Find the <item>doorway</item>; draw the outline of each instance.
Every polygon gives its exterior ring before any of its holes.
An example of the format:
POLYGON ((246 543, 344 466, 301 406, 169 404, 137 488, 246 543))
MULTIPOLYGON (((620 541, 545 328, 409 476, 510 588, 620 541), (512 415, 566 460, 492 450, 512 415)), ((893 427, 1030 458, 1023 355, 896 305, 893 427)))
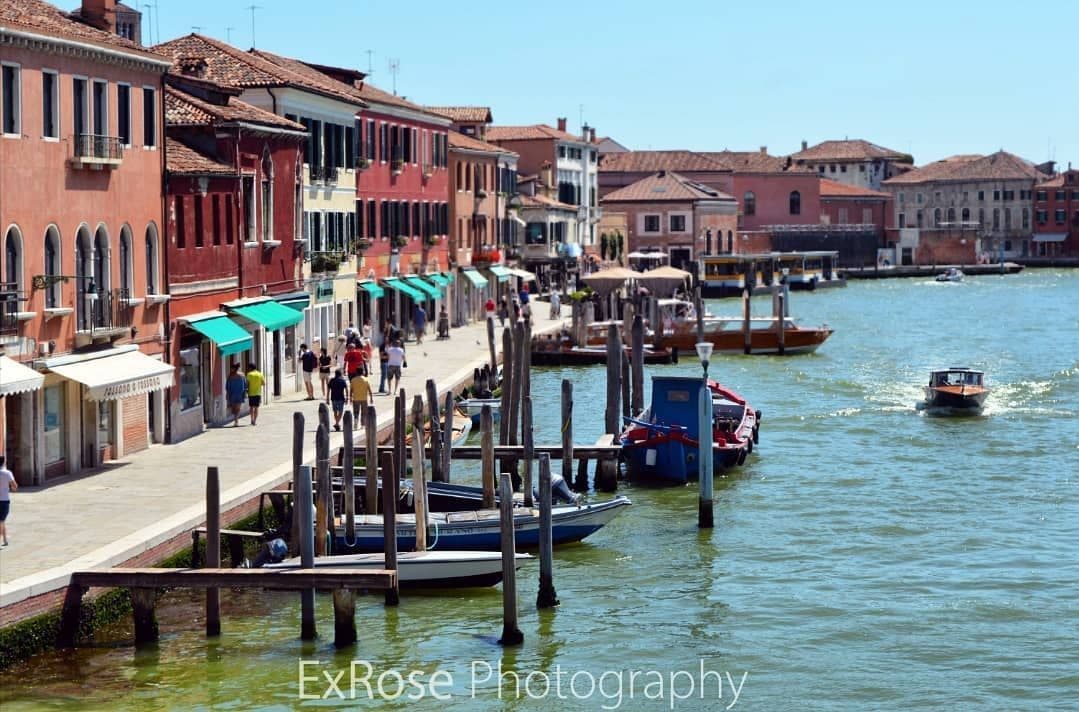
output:
POLYGON ((674 247, 669 249, 670 259, 670 265, 678 269, 689 271, 689 265, 692 260, 692 248, 684 248, 674 247))

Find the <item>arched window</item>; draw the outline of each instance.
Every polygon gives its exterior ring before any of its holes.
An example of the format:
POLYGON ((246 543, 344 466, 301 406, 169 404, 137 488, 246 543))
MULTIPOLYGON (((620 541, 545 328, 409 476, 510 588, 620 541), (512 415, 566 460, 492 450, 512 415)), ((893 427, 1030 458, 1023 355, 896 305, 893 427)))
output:
POLYGON ((954 207, 949 207, 947 211, 947 221, 950 223, 954 223, 956 218, 956 213, 954 207))
POLYGON ((89 330, 91 325, 90 312, 87 295, 91 293, 93 270, 93 242, 88 227, 84 224, 77 231, 75 243, 75 269, 77 298, 76 305, 77 330, 84 331, 89 330))
POLYGON ((935 208, 933 213, 934 217, 934 227, 939 227, 941 222, 941 208, 935 208))
POLYGON ((728 230, 727 235, 727 250, 729 253, 733 253, 733 231, 728 230))
POLYGON ((986 223, 985 212, 984 208, 979 208, 978 213, 978 223, 984 227, 986 223))
POLYGON ((745 191, 743 198, 743 211, 745 216, 750 216, 755 215, 755 204, 756 202, 755 193, 751 191, 745 191))
POLYGON ((262 170, 261 191, 261 207, 262 241, 273 241, 273 232, 274 214, 273 203, 274 199, 273 188, 274 167, 268 146, 264 148, 261 166, 262 170))
POLYGON ((130 227, 125 224, 121 231, 119 246, 119 271, 121 298, 130 298, 134 296, 133 289, 133 264, 132 237, 130 227))
POLYGON ((961 218, 963 222, 969 222, 970 218, 970 208, 963 208, 961 212, 961 218))
POLYGON ((145 238, 146 276, 147 294, 158 294, 162 293, 160 289, 160 272, 158 254, 158 238, 156 225, 151 223, 146 227, 145 238))
POLYGON ((57 278, 61 273, 60 264, 60 237, 58 229, 54 226, 50 226, 46 232, 44 243, 44 273, 46 277, 45 300, 45 308, 57 308, 60 304, 60 284, 57 278))
MULTIPOLYGON (((6 233, 3 256, 3 269, 1 281, 5 283, 0 291, 11 292, 23 292, 23 261, 22 236, 18 227, 11 225, 6 233)), ((10 314, 19 311, 19 302, 15 300, 5 300, 5 308, 10 314)))
POLYGON ((1022 229, 1028 229, 1030 226, 1030 214, 1028 208, 1022 208, 1022 229))
POLYGON ((93 264, 91 273, 96 293, 100 295, 108 292, 111 288, 111 274, 109 237, 105 225, 100 225, 95 232, 93 247, 93 264))
POLYGON ((799 191, 792 191, 789 196, 789 213, 792 215, 800 215, 801 209, 801 197, 799 191))

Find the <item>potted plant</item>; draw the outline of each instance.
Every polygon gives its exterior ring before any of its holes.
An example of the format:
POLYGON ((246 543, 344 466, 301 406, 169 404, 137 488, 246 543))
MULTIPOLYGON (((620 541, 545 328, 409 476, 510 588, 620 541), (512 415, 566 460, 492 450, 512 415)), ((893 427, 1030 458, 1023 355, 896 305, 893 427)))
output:
POLYGON ((317 253, 312 256, 311 263, 311 269, 312 273, 318 273, 335 272, 339 269, 340 261, 338 255, 331 253, 317 253))
POLYGON ((354 252, 361 254, 371 247, 373 244, 373 240, 369 238, 357 238, 352 244, 354 252))
POLYGON ((477 199, 485 199, 488 195, 487 190, 480 188, 475 191, 475 195, 477 199))
POLYGON ((428 179, 432 177, 434 168, 432 164, 428 163, 424 163, 422 169, 423 178, 428 179))
POLYGON ((394 175, 400 175, 403 171, 404 163, 403 159, 398 158, 392 160, 391 164, 391 168, 394 175))
POLYGON ((370 161, 365 157, 359 156, 356 162, 356 166, 355 166, 357 170, 363 170, 367 169, 370 165, 370 161))
POLYGON ((406 247, 408 243, 409 239, 407 236, 399 235, 392 238, 391 242, 391 246, 398 249, 406 247))
POLYGON ((431 235, 424 238, 424 243, 430 247, 434 247, 438 245, 442 240, 442 238, 436 235, 431 235))

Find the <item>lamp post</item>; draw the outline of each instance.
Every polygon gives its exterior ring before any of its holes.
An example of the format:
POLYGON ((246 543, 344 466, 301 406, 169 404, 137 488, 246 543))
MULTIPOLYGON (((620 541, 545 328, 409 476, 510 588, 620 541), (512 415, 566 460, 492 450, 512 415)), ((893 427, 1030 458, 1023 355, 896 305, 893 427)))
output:
POLYGON ((703 378, 707 383, 708 375, 708 370, 709 364, 714 348, 714 344, 707 342, 696 343, 695 346, 696 351, 701 363, 703 372, 703 378))
POLYGON ((710 358, 714 347, 712 343, 700 342, 694 345, 702 365, 703 375, 699 398, 698 425, 698 451, 699 499, 698 522, 699 528, 710 528, 714 527, 713 508, 713 482, 714 460, 712 428, 712 399, 708 384, 707 372, 710 358))

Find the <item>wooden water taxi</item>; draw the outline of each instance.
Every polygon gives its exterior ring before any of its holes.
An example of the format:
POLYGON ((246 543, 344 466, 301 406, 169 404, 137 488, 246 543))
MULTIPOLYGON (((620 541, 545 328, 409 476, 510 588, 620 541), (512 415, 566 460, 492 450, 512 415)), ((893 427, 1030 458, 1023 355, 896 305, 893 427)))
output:
POLYGON ((954 367, 948 369, 933 371, 930 376, 929 385, 925 387, 925 399, 921 407, 928 415, 980 415, 991 390, 985 386, 983 372, 963 367, 954 367))

